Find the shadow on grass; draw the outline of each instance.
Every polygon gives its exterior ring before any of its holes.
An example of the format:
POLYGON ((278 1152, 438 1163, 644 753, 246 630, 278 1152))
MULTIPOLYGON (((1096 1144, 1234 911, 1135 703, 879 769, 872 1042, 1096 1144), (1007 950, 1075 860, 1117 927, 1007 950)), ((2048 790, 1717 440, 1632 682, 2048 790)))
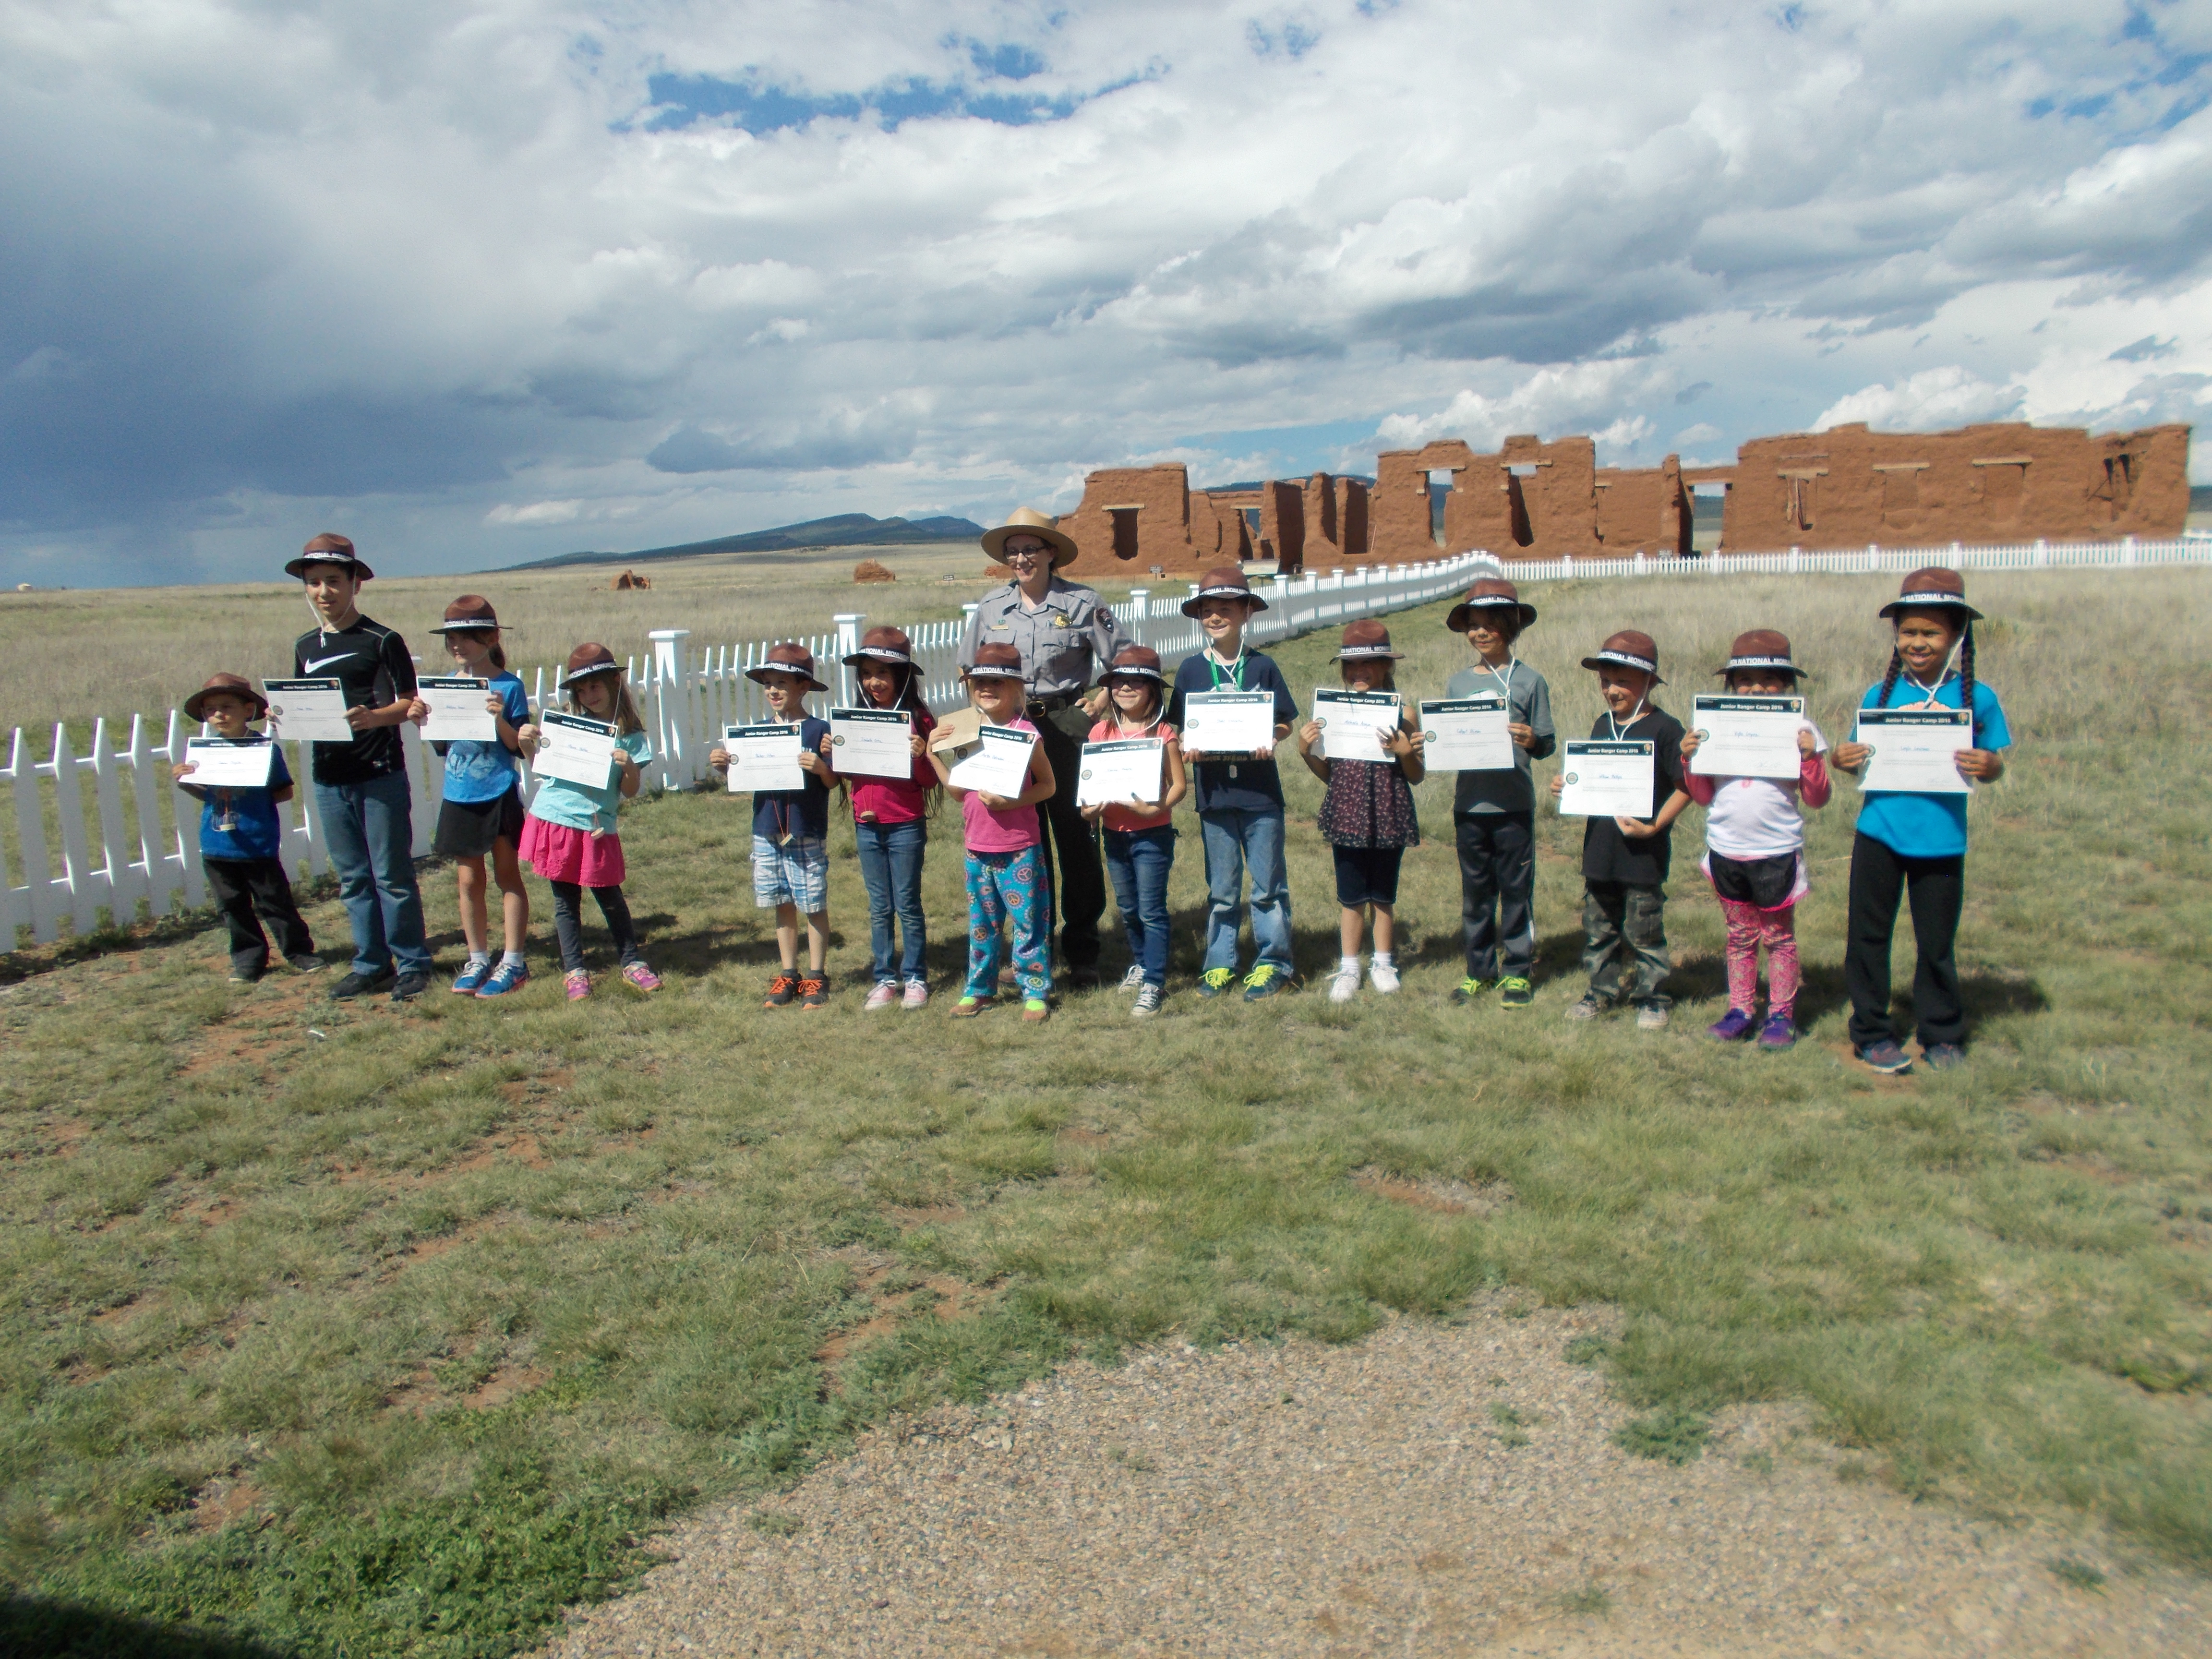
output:
POLYGON ((0 1603, 0 1651, 33 1659, 280 1659, 283 1650, 245 1639, 195 1633, 167 1624, 122 1617, 82 1603, 11 1595, 0 1603))

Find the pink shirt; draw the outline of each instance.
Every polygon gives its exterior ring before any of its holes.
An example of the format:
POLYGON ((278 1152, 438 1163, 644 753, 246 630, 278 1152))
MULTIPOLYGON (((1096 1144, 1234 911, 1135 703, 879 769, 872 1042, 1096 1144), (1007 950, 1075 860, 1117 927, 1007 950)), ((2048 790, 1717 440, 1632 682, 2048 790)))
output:
MULTIPOLYGON (((851 807, 856 822, 871 819, 880 825, 911 822, 923 817, 927 804, 926 791, 939 782, 933 768, 926 752, 915 757, 911 775, 907 781, 866 775, 851 777, 851 807)), ((924 711, 913 716, 915 730, 926 739, 936 723, 933 715, 924 711)))
MULTIPOLYGON (((961 799, 966 849, 977 853, 1004 853, 1018 851, 1041 843, 1041 831, 1036 806, 1023 806, 999 811, 986 808, 978 792, 969 791, 961 799)), ((1009 728, 1036 733, 1037 728, 1023 718, 1009 722, 1009 728)))
MULTIPOLYGON (((1171 822, 1172 811, 1164 807, 1155 812, 1139 813, 1121 805, 1109 803, 1102 815, 1104 829, 1115 831, 1138 831, 1158 828, 1171 822)), ((1171 742, 1176 738, 1176 728, 1163 720, 1148 727, 1118 729, 1111 718, 1095 723, 1087 738, 1092 743, 1155 738, 1171 742)), ((1162 793, 1166 793, 1166 762, 1164 753, 1162 765, 1162 793)))

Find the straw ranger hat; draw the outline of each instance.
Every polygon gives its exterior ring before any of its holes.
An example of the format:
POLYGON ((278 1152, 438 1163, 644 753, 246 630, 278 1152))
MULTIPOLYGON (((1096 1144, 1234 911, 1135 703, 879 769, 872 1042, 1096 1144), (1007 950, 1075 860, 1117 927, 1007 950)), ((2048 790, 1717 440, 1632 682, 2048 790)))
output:
POLYGON ((251 718, 257 720, 265 717, 269 707, 265 697, 242 677, 227 672, 219 672, 211 676, 198 690, 185 700, 182 707, 186 717, 195 721, 204 721, 204 702, 210 695, 221 693, 234 696, 253 705, 255 712, 251 718))
POLYGON ((1051 567, 1055 569, 1074 560, 1079 550, 1073 540, 1057 527, 1057 520, 1025 506, 1016 508, 1005 524, 984 532, 980 544, 995 562, 1004 562, 1003 548, 1006 540, 1018 534, 1033 535, 1044 542, 1052 551, 1051 567))
POLYGON ((815 676, 815 663, 811 653, 796 642, 780 642, 771 647, 763 662, 744 671, 747 678, 765 684, 765 676, 774 672, 803 678, 809 690, 823 691, 829 688, 815 676))
POLYGON ((1982 613, 1966 604, 1965 579, 1959 572, 1942 567, 1923 567, 1905 576, 1898 599, 1883 607, 1878 614, 1889 620, 1912 611, 1949 610, 1960 613, 1969 621, 1982 620, 1982 613))
POLYGON ((1250 615, 1267 610, 1268 605, 1252 590, 1244 572, 1237 566, 1214 568, 1206 572, 1198 586, 1198 591, 1180 607, 1183 615, 1195 619, 1200 614, 1201 601, 1210 599, 1231 598, 1245 600, 1250 615))
POLYGON ((1658 652, 1650 636, 1638 630, 1620 630, 1607 637, 1597 654, 1582 659, 1580 665, 1591 671, 1611 665, 1638 670, 1651 675, 1655 684, 1664 684, 1658 674, 1658 652))
POLYGON ((303 579, 305 568, 310 563, 326 563, 349 568, 362 582, 372 579, 374 572, 357 555, 349 538, 333 532, 324 532, 306 542, 301 556, 288 562, 284 568, 287 575, 303 579))

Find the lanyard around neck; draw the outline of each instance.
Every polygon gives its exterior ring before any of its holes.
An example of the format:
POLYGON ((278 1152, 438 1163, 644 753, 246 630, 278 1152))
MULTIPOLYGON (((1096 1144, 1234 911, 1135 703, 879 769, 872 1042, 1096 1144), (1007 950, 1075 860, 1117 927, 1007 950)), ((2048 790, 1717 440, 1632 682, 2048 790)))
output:
POLYGON ((1607 710, 1608 720, 1611 724, 1611 737, 1613 741, 1621 741, 1624 729, 1631 731, 1643 716, 1645 705, 1644 699, 1640 698, 1625 729, 1610 709, 1607 710))
MULTIPOLYGON (((1228 666, 1229 681, 1237 690, 1243 690, 1242 674, 1248 653, 1241 646, 1238 655, 1228 666)), ((1212 678, 1212 685, 1218 690, 1223 682, 1222 665, 1210 646, 1206 652, 1206 659, 1212 678)))
POLYGON ((1509 661, 1502 675, 1496 667, 1486 661, 1482 665, 1484 670, 1500 684, 1507 698, 1510 714, 1510 707, 1514 672, 1517 668, 1517 658, 1509 655, 1509 661))

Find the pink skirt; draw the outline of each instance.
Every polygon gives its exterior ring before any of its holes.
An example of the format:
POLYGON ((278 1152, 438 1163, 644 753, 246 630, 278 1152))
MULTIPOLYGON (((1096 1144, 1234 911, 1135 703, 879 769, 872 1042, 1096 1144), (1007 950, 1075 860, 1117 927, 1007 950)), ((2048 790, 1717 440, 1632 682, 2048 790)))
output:
POLYGON ((588 831, 552 823, 532 814, 526 817, 519 850, 520 858, 545 879, 597 888, 621 885, 626 873, 624 856, 618 834, 612 831, 595 838, 588 831))

